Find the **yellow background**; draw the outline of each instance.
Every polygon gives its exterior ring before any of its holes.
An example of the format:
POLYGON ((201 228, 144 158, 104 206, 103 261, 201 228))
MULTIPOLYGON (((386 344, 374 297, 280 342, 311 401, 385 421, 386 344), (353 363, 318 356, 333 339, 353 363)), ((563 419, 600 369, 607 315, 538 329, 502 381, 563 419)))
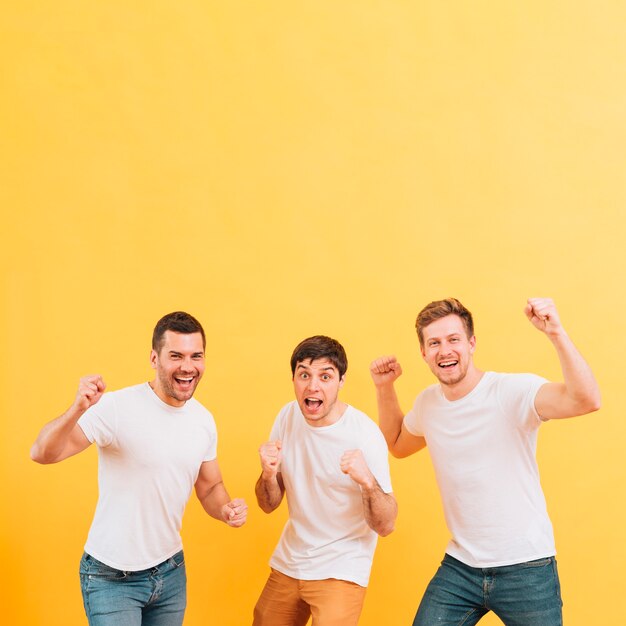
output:
MULTIPOLYGON (((603 392, 603 409, 594 415, 541 427, 538 455, 549 509, 555 527, 567 626, 618 623, 623 616, 624 510, 624 286, 626 47, 623 2, 275 1, 103 2, 27 0, 4 4, 0 21, 2 268, 1 595, 4 624, 70 626, 85 623, 76 573, 96 498, 96 449, 55 466, 41 467, 29 461, 28 450, 40 427, 68 407, 81 374, 100 372, 112 390, 148 379, 150 330, 162 313, 187 309, 204 323, 208 338, 207 372, 196 396, 215 414, 220 434, 219 458, 231 496, 244 496, 251 505, 247 527, 233 531, 205 516, 195 498, 188 505, 183 529, 189 576, 188 625, 245 626, 268 572, 267 562, 285 518, 285 509, 266 517, 254 504, 253 486, 259 471, 257 452, 279 408, 293 397, 288 362, 293 345, 306 336, 320 332, 339 338, 351 359, 343 398, 375 417, 375 400, 367 365, 378 354, 395 352, 406 371, 397 385, 404 409, 432 378, 420 358, 413 328, 415 313, 428 301, 450 295, 460 298, 475 314, 479 368, 533 372, 558 380, 561 372, 550 344, 526 321, 522 311, 527 296, 554 296, 566 327, 595 370, 603 392)), ((391 463, 400 512, 396 532, 379 543, 361 625, 408 624, 444 550, 447 536, 428 454, 391 463)))

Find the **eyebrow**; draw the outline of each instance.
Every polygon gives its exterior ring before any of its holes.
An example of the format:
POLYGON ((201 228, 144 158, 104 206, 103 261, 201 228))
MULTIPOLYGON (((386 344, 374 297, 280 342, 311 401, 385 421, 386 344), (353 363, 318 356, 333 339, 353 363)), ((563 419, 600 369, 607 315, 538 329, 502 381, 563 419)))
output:
POLYGON ((455 330, 455 332, 444 335, 441 337, 437 336, 435 337, 431 337, 426 340, 428 342, 435 340, 439 340, 443 337, 448 338, 456 336, 460 336, 463 334, 460 332, 456 332, 455 330))
MULTIPOLYGON (((321 368, 321 371, 337 371, 335 367, 331 365, 321 368)), ((304 364, 298 364, 296 368, 296 370, 302 369, 307 370, 312 369, 308 366, 304 364)))
MULTIPOLYGON (((174 350, 170 350, 168 353, 168 354, 176 356, 183 356, 183 353, 174 350)), ((204 353, 204 351, 198 351, 192 353, 192 356, 196 356, 203 355, 204 353)))

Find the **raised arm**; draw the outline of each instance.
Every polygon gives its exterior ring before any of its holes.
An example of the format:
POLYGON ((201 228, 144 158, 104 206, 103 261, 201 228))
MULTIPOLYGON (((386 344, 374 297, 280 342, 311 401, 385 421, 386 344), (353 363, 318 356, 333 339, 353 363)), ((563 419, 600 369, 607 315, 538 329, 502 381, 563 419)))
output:
POLYGON ((47 423, 40 432, 31 449, 30 456, 33 461, 43 464, 57 463, 84 450, 91 444, 77 423, 79 418, 84 414, 87 409, 97 403, 103 395, 106 385, 100 375, 90 375, 80 379, 78 390, 74 401, 68 410, 57 418, 47 423))
POLYGON ((283 498, 285 489, 279 469, 281 458, 281 452, 282 442, 278 441, 267 442, 261 445, 259 452, 262 469, 261 474, 255 486, 255 493, 259 507, 266 513, 270 513, 279 506, 283 498))
POLYGON ((426 446, 425 439, 411 434, 406 428, 403 423, 404 414, 400 406, 394 386, 395 381, 402 373, 401 367, 394 356, 383 356, 373 361, 370 366, 370 371, 376 390, 379 419, 379 426, 385 438, 390 452, 394 457, 401 458, 408 456, 420 450, 426 446))
POLYGON ((247 505, 244 500, 239 498, 231 500, 224 484, 218 462, 215 460, 202 462, 195 486, 196 494, 204 509, 210 516, 232 527, 241 527, 247 519, 247 505))
POLYGON ((361 450, 347 450, 340 459, 340 469, 361 487, 364 517, 371 529, 381 536, 387 536, 393 531, 398 510, 396 501, 393 495, 385 493, 381 488, 369 468, 361 450))
POLYGON ((591 369, 573 343, 562 326, 556 307, 550 298, 530 298, 525 308, 525 313, 532 324, 546 335, 555 348, 560 362, 564 383, 547 383, 540 388, 535 399, 535 407, 541 419, 561 419, 586 414, 600 409, 600 391, 591 369))

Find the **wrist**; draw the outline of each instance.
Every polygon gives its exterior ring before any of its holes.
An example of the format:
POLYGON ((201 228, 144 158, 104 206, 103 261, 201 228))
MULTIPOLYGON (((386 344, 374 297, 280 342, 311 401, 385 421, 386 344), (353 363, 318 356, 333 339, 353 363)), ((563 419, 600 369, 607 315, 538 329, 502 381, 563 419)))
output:
POLYGON ((73 403, 70 407, 66 413, 67 418, 75 422, 86 412, 87 408, 80 406, 79 404, 73 403))
POLYGON ((266 482, 272 482, 277 481, 277 473, 276 471, 268 470, 264 470, 266 469, 262 470, 261 479, 266 482))
POLYGON ((359 484, 362 492, 369 493, 375 490, 378 486, 377 482, 373 475, 370 475, 367 479, 360 483, 359 484))
POLYGON ((559 327, 559 328, 551 330, 546 330, 546 334, 550 340, 556 343, 561 340, 569 338, 567 334, 563 327, 559 327))

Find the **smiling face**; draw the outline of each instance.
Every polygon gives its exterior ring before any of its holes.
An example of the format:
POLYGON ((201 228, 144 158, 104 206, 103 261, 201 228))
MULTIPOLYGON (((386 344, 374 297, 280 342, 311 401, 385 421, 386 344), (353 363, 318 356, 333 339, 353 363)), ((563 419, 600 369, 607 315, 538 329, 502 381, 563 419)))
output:
POLYGON ((159 398, 164 402, 172 406, 179 407, 192 397, 205 369, 203 339, 201 333, 179 333, 169 330, 164 333, 162 345, 159 351, 152 350, 150 358, 151 364, 156 371, 156 376, 151 386, 159 398))
POLYGON ((468 337, 466 328, 461 318, 457 315, 452 314, 436 320, 424 327, 422 332, 424 341, 421 350, 423 358, 443 386, 451 387, 462 384, 466 379, 468 372, 474 374, 473 358, 476 342, 475 336, 468 337))
POLYGON ((307 422, 313 426, 328 426, 339 420, 345 410, 346 405, 338 400, 338 393, 344 382, 344 377, 340 376, 337 367, 329 360, 325 358, 301 361, 296 363, 293 380, 295 395, 299 406, 307 422))

